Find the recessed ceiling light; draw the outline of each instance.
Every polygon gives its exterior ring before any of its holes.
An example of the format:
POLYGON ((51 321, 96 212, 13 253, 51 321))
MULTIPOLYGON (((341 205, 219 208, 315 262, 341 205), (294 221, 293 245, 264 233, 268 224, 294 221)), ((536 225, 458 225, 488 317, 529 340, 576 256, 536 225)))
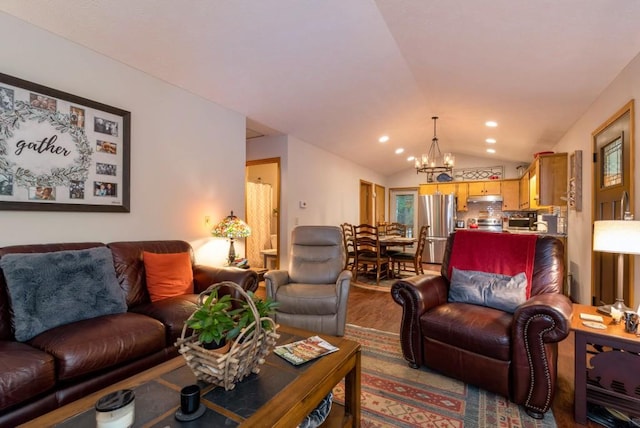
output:
POLYGON ((388 141, 389 141, 389 136, 385 135, 384 135, 380 137, 379 140, 380 143, 384 143, 388 141))
POLYGON ((415 160, 415 156, 410 156, 407 158, 408 159, 406 160, 410 162, 415 160))
POLYGON ((497 122, 493 121, 489 121, 485 122, 485 124, 487 127, 496 127, 498 126, 497 122))
POLYGON ((496 139, 492 138, 487 138, 485 141, 490 144, 494 144, 496 143, 496 139))
POLYGON ((492 154, 496 153, 496 150, 491 148, 487 149, 486 148, 486 152, 492 154))
POLYGON ((400 154, 404 152, 404 149, 403 148, 399 148, 395 150, 396 155, 397 154, 400 154))

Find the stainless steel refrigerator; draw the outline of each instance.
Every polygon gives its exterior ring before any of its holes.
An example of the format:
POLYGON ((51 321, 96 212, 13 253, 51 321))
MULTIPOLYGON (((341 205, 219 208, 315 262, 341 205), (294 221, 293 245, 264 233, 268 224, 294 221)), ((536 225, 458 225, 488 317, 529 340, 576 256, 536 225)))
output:
POLYGON ((419 197, 418 222, 419 229, 424 225, 429 225, 428 233, 429 237, 423 253, 423 262, 430 263, 442 263, 446 245, 446 240, 449 234, 453 232, 455 227, 456 207, 456 202, 454 194, 436 194, 434 195, 423 195, 419 197))

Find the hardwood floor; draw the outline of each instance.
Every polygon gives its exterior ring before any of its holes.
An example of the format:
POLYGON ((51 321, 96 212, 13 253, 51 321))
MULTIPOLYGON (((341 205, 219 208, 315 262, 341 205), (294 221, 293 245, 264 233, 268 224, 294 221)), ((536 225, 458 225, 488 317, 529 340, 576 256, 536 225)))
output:
MULTIPOLYGON (((400 331, 400 327, 402 311, 401 307, 395 303, 388 292, 375 291, 352 286, 350 292, 347 316, 347 323, 370 328, 397 333, 400 331)), ((557 424, 559 428, 572 427, 600 427, 600 425, 591 422, 587 425, 575 424, 573 416, 574 370, 574 343, 572 332, 568 338, 561 342, 558 347, 558 366, 557 389, 552 408, 557 424)), ((425 269, 439 270, 441 265, 426 265, 425 269)), ((260 297, 264 296, 264 286, 261 282, 261 286, 256 294, 260 297)))

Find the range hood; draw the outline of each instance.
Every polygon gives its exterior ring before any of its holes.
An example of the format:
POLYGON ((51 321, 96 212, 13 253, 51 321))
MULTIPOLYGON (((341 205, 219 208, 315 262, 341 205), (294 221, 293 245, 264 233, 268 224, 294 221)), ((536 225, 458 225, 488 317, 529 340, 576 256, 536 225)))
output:
POLYGON ((467 203, 492 202, 502 202, 503 200, 502 195, 496 194, 494 195, 469 195, 467 198, 467 203))

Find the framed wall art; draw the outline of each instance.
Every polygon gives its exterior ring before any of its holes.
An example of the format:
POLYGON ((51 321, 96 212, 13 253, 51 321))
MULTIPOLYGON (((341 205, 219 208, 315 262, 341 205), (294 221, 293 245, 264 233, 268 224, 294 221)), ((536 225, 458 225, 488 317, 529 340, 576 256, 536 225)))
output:
POLYGON ((130 112, 0 73, 0 210, 11 210, 130 212, 130 112))

